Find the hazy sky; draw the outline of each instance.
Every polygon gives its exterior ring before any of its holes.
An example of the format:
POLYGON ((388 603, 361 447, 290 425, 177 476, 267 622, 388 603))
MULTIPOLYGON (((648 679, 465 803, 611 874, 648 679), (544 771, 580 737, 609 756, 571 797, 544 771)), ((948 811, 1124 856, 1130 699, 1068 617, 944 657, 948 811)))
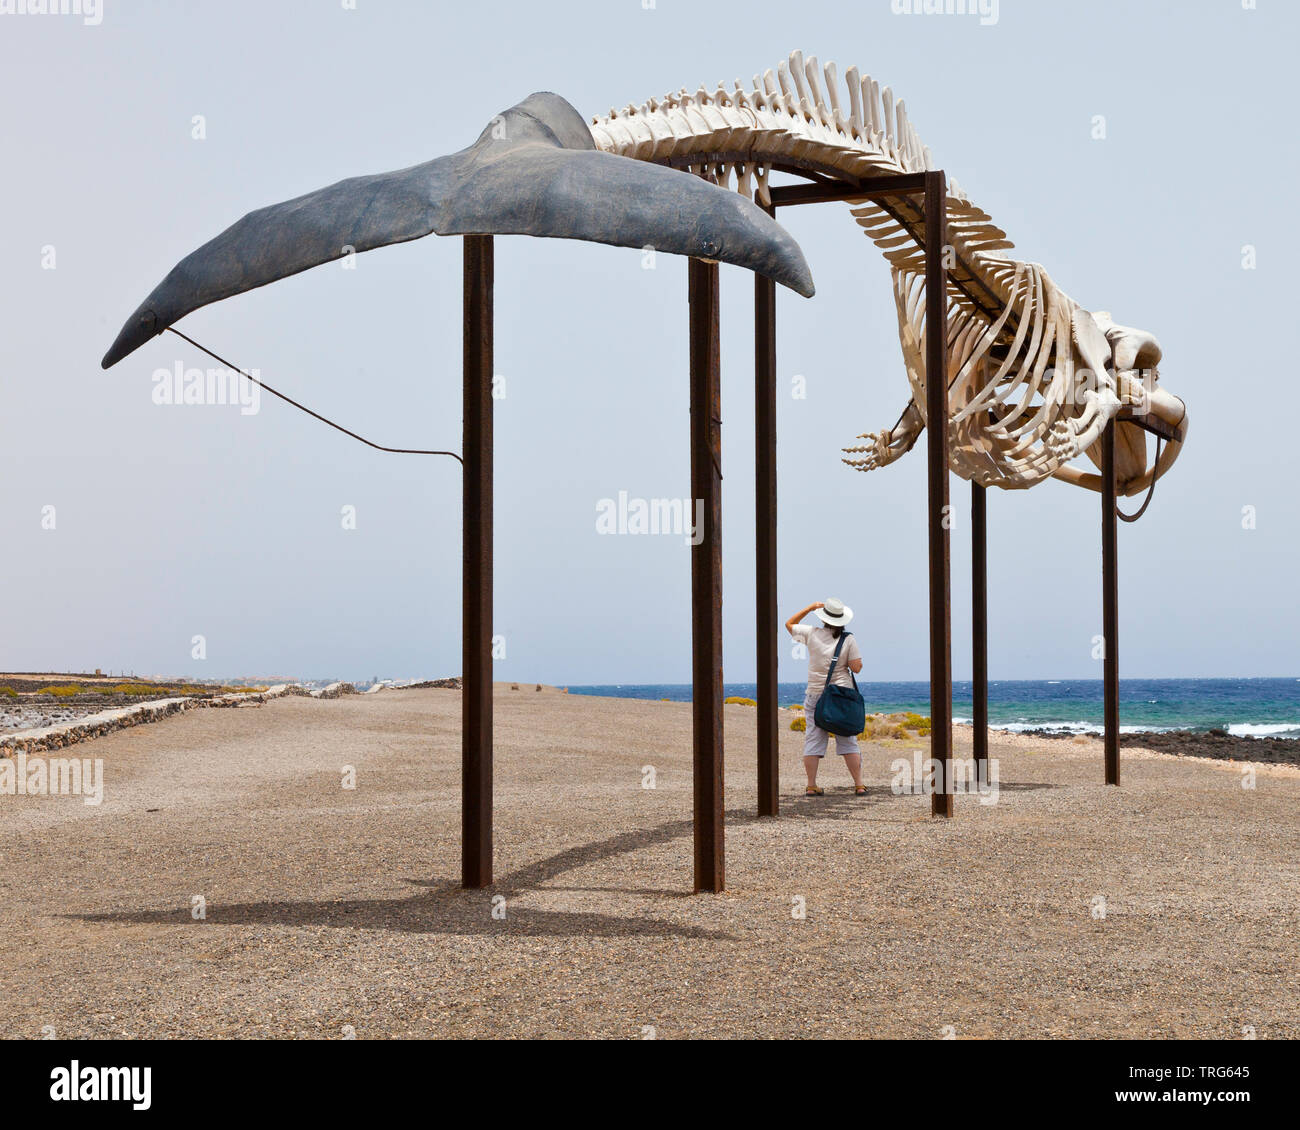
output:
MULTIPOLYGON (((1060 2, 1001 0, 995 24, 967 16, 894 15, 889 0, 836 4, 658 2, 426 4, 394 0, 166 3, 105 0, 100 24, 69 15, 0 14, 0 136, 5 160, 0 235, 0 670, 117 668, 186 675, 437 676, 460 671, 460 476, 453 461, 374 453, 266 396, 253 416, 236 407, 155 405, 154 370, 211 363, 168 334, 105 374, 97 364, 123 321, 175 262, 248 211, 354 175, 404 167, 466 146, 493 115, 538 89, 558 91, 589 116, 674 89, 752 77, 797 47, 893 85, 941 167, 1080 303, 1160 336, 1162 385, 1189 402, 1190 443, 1141 522, 1120 528, 1122 673, 1141 676, 1298 675, 1296 445, 1293 436, 1297 160, 1294 121, 1300 6, 1275 0, 1060 2), (206 638, 206 660, 191 659, 194 636, 206 638)), ((513 236, 497 240, 496 365, 508 395, 496 404, 496 629, 506 640, 496 677, 564 683, 690 680, 689 551, 680 537, 598 535, 597 501, 619 495, 678 498, 688 493, 686 262, 664 256, 648 271, 635 251, 513 236)), ((781 615, 833 594, 853 605, 868 679, 925 679, 927 671, 924 449, 868 476, 842 466, 839 449, 861 431, 891 426, 908 398, 886 265, 841 205, 782 212, 812 266, 818 296, 778 298, 781 615), (807 399, 789 395, 793 376, 806 377, 807 399)), ((309 272, 191 314, 179 327, 288 393, 384 445, 460 448, 460 240, 431 237, 309 272)), ((1101 627, 1098 495, 1050 481, 1029 492, 989 492, 990 653, 993 678, 1100 677, 1091 642, 1101 627)), ((725 678, 753 679, 752 282, 744 271, 722 267, 725 678)), ((969 677, 969 486, 953 478, 954 676, 969 677)), ((786 648, 781 679, 803 674, 786 648)))

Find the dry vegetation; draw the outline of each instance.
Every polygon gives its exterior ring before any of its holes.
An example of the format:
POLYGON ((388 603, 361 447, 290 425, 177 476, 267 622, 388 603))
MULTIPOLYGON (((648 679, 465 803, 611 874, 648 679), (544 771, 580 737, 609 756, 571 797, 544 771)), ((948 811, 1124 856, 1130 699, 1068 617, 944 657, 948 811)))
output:
MULTIPOLYGON (((930 718, 911 712, 887 714, 873 714, 867 716, 864 728, 859 737, 867 741, 888 740, 903 740, 929 737, 931 727, 930 718)), ((789 729, 806 733, 806 721, 803 716, 803 707, 797 705, 787 708, 798 715, 791 720, 789 729)))

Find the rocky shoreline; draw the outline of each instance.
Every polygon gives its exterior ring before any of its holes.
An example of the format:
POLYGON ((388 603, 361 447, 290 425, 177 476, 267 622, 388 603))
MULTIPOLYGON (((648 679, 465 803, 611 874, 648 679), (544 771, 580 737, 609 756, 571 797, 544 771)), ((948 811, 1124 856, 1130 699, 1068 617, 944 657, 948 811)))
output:
POLYGON ((258 705, 289 691, 282 687, 262 692, 205 698, 191 697, 177 697, 148 700, 124 707, 102 710, 80 716, 71 720, 35 728, 17 730, 0 736, 0 757, 12 757, 21 752, 31 754, 57 750, 127 728, 160 720, 178 713, 197 708, 238 708, 258 705))
MULTIPOLYGON (((1223 730, 1198 731, 1188 730, 1153 731, 1120 734, 1120 748, 1144 749, 1182 757, 1194 757, 1225 761, 1252 762, 1300 766, 1300 740, 1282 738, 1234 736, 1223 730)), ((1027 736, 1050 740, 1070 741, 1079 735, 1044 729, 1020 731, 1027 736)))
POLYGON ((152 698, 113 708, 94 710, 43 725, 0 733, 0 757, 13 757, 20 752, 31 754, 58 750, 126 728, 156 721, 190 709, 243 708, 260 706, 277 697, 295 695, 320 699, 332 699, 361 693, 352 683, 334 683, 316 690, 299 684, 278 685, 261 691, 211 695, 152 698))
MULTIPOLYGON (((231 693, 216 693, 219 689, 196 684, 183 695, 177 695, 175 687, 160 686, 158 695, 85 693, 60 700, 51 695, 32 694, 28 686, 25 701, 15 696, 15 703, 0 702, 0 758, 11 758, 20 752, 32 754, 60 749, 122 729, 155 721, 192 709, 256 707, 284 695, 330 700, 346 696, 374 694, 389 689, 439 688, 461 689, 459 676, 395 685, 380 682, 363 691, 352 682, 334 682, 322 687, 296 683, 281 684, 258 690, 240 689, 231 693)), ((18 685, 24 681, 9 677, 10 684, 18 685)), ((44 683, 32 682, 38 690, 44 683)))

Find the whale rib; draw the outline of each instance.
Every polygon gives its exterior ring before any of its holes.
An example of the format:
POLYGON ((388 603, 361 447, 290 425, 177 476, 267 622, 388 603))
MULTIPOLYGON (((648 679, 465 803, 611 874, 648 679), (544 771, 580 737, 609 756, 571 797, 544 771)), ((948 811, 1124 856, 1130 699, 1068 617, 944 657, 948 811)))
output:
MULTIPOLYGON (((1160 347, 1151 333, 1113 324, 1108 314, 1087 312, 1037 264, 1010 258, 1008 237, 949 177, 945 202, 947 242, 955 263, 946 269, 951 470, 982 485, 1021 490, 1050 477, 1098 491, 1101 478, 1066 464, 1081 456, 1099 465, 1101 432, 1122 411, 1150 413, 1175 433, 1155 462, 1147 462, 1146 433, 1125 417, 1118 420, 1117 475, 1121 494, 1144 492, 1177 458, 1187 431, 1186 407, 1179 398, 1157 387, 1160 347)), ((751 89, 699 88, 591 120, 596 147, 608 152, 689 169, 770 207, 769 175, 774 171, 851 185, 857 180, 919 173, 935 167, 901 97, 855 67, 843 71, 797 50, 775 68, 754 77, 751 89)), ((910 450, 926 425, 925 252, 920 209, 850 199, 850 214, 887 259, 893 276, 900 340, 911 396, 894 428, 859 435, 863 443, 842 448, 845 463, 864 472, 886 465, 910 450)))

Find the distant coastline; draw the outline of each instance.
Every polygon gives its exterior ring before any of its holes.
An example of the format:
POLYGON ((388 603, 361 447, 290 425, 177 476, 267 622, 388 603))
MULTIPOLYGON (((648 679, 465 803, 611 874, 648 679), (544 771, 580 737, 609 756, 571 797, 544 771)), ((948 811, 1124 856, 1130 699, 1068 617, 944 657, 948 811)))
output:
MULTIPOLYGON (((7 675, 0 684, 0 756, 11 756, 21 749, 55 749, 198 706, 257 706, 286 693, 323 699, 349 694, 426 689, 458 690, 459 678, 373 680, 367 683, 305 681, 272 687, 239 685, 246 679, 217 683, 119 681, 97 674, 93 676, 7 675)), ((1125 747, 1193 757, 1300 766, 1300 678, 1249 679, 1126 679, 1121 681, 1121 743, 1125 747)), ((1102 685, 1100 680, 999 680, 989 683, 990 728, 1036 740, 1084 740, 1102 733, 1102 685)), ((689 703, 690 684, 624 684, 553 686, 498 680, 497 691, 544 690, 584 696, 689 703)), ((929 714, 927 682, 860 682, 870 713, 887 715, 929 714)), ((971 683, 954 682, 954 720, 959 726, 971 724, 971 683)), ((804 683, 781 683, 777 699, 784 708, 803 702, 804 683)), ((753 683, 726 683, 725 695, 751 704, 758 691, 753 683)))

